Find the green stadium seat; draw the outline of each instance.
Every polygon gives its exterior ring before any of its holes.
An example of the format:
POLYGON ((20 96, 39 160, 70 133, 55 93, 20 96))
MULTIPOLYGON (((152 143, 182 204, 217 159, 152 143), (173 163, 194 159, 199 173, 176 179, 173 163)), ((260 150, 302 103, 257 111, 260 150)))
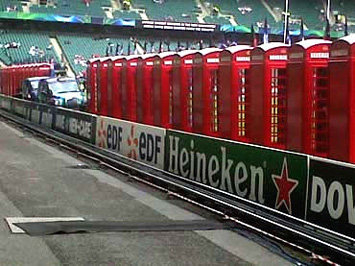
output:
POLYGON ((268 11, 262 4, 260 0, 242 0, 236 1, 214 0, 207 1, 213 5, 218 6, 222 14, 230 15, 234 16, 235 20, 239 25, 243 25, 248 27, 252 24, 259 22, 263 22, 266 17, 268 19, 268 23, 272 25, 274 21, 273 17, 271 15, 268 11))
POLYGON ((58 60, 56 55, 51 46, 49 36, 44 33, 39 33, 11 31, 7 30, 7 31, 0 33, 0 43, 3 48, 0 49, 1 59, 5 64, 19 63, 38 62, 44 62, 48 61, 52 59, 58 60), (12 43, 13 48, 10 47, 5 50, 4 46, 11 44, 12 43), (32 46, 32 56, 30 52, 32 46))
POLYGON ((122 10, 118 10, 114 12, 113 13, 114 18, 123 19, 141 19, 141 17, 137 12, 133 11, 126 11, 122 10))
POLYGON ((15 0, 0 0, 0 12, 9 11, 8 8, 13 9, 14 9, 15 6, 15 10, 13 11, 22 12, 22 8, 21 1, 15 0))
POLYGON ((84 16, 105 17, 105 13, 104 12, 103 7, 111 7, 111 0, 98 1, 100 0, 92 0, 88 6, 85 5, 82 0, 60 0, 62 1, 57 1, 55 6, 47 5, 49 6, 31 5, 30 10, 31 12, 36 13, 58 14, 59 15, 71 15, 84 16))
POLYGON ((220 24, 230 24, 229 20, 227 18, 218 16, 208 16, 204 18, 205 23, 220 24))
POLYGON ((141 8, 145 9, 148 17, 153 20, 165 20, 170 19, 174 21, 183 22, 198 22, 195 12, 197 9, 195 1, 187 0, 167 0, 162 4, 156 3, 152 1, 142 0, 133 0, 134 7, 141 8))
MULTIPOLYGON (((93 37, 85 35, 80 36, 74 35, 66 35, 58 34, 57 39, 62 49, 66 56, 69 63, 77 75, 78 73, 86 69, 85 62, 95 56, 105 56, 107 47, 108 47, 109 43, 113 44, 112 49, 112 53, 115 54, 117 44, 123 45, 123 53, 127 55, 129 39, 121 38, 112 38, 108 39, 104 38, 98 39, 94 39, 93 37)), ((133 46, 131 43, 131 53, 133 53, 133 46)))

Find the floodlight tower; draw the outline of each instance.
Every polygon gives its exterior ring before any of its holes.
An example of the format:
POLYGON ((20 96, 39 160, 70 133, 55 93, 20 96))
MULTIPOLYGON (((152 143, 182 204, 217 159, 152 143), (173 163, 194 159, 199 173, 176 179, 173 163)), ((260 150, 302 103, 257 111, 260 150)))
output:
POLYGON ((288 24, 289 8, 289 0, 285 0, 284 18, 284 31, 283 42, 286 43, 288 31, 288 24))

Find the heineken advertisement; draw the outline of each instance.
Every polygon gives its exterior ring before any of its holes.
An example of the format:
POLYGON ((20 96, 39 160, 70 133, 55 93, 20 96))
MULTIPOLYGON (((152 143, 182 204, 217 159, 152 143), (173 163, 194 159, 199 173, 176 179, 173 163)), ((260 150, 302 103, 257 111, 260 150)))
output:
POLYGON ((354 205, 355 171, 355 166, 352 166, 320 159, 310 159, 310 170, 308 190, 308 199, 307 220, 316 224, 346 235, 355 238, 355 209, 354 205))
POLYGON ((303 219, 305 215, 306 198, 307 164, 307 156, 298 155, 269 149, 252 146, 224 140, 182 133, 174 131, 167 131, 166 148, 166 160, 165 170, 169 172, 199 183, 206 186, 211 187, 248 200, 303 219))

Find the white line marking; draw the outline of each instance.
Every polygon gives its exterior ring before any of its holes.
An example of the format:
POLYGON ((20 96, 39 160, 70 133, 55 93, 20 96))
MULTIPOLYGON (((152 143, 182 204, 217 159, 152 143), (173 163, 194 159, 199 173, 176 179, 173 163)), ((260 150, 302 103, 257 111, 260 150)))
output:
POLYGON ((20 228, 14 225, 14 224, 18 223, 47 222, 55 222, 76 221, 82 221, 86 220, 82 217, 6 217, 5 220, 7 223, 10 229, 13 234, 24 234, 25 232, 20 228))

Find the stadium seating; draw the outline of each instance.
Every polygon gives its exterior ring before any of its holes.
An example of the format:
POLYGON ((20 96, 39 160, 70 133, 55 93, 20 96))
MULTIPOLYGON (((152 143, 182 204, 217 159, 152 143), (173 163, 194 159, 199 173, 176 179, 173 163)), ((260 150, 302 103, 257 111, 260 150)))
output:
POLYGON ((3 46, 0 49, 1 58, 5 64, 16 63, 39 62, 47 61, 51 59, 57 59, 56 55, 51 46, 49 38, 47 34, 43 33, 35 32, 37 33, 29 32, 3 31, 0 35, 0 44, 3 46))
POLYGON ((1 47, 0 49, 0 61, 6 65, 10 65, 12 63, 10 58, 6 55, 4 49, 3 51, 1 47))
POLYGON ((155 1, 139 0, 134 0, 133 3, 135 8, 142 8, 146 10, 146 13, 149 19, 160 20, 170 20, 182 22, 198 22, 195 14, 197 10, 196 3, 195 1, 187 0, 166 0, 161 4, 153 2, 155 1))
POLYGON ((271 25, 274 20, 268 11, 262 4, 260 0, 242 0, 236 1, 214 0, 208 0, 212 4, 218 6, 222 14, 226 14, 234 16, 237 23, 241 25, 250 26, 252 23, 263 22, 266 17, 271 25))
MULTIPOLYGON (((101 57, 106 55, 106 51, 110 44, 112 48, 109 48, 108 51, 111 55, 116 55, 116 50, 117 44, 121 45, 118 51, 127 54, 128 50, 128 44, 131 42, 127 39, 119 38, 109 39, 103 38, 95 39, 90 36, 82 35, 84 36, 70 35, 57 35, 57 39, 71 66, 76 73, 83 71, 86 67, 86 61, 94 56, 101 56, 101 57)), ((131 44, 131 53, 133 53, 133 44, 131 44)))
POLYGON ((118 10, 114 12, 113 13, 114 18, 125 19, 141 19, 141 17, 137 12, 133 11, 126 11, 122 10, 118 10))
MULTIPOLYGON (((324 15, 321 14, 321 10, 323 9, 323 0, 314 0, 311 5, 306 1, 290 1, 289 9, 290 9, 291 18, 299 18, 297 19, 303 18, 306 27, 313 30, 323 30, 325 24, 324 19, 324 15)), ((267 0, 267 2, 273 10, 277 9, 284 10, 284 0, 267 0)))
POLYGON ((58 14, 63 15, 82 15, 82 16, 86 15, 100 17, 104 17, 105 15, 104 11, 103 11, 102 7, 110 7, 112 3, 108 0, 101 1, 95 0, 91 1, 89 5, 85 5, 82 0, 62 0, 57 2, 56 6, 47 6, 31 5, 30 10, 31 12, 38 13, 58 14))
POLYGON ((204 19, 205 23, 222 24, 230 24, 229 20, 227 18, 219 16, 208 16, 204 17, 204 19))
POLYGON ((0 0, 0 12, 3 11, 20 11, 22 10, 22 6, 20 1, 16 0, 0 0))
POLYGON ((346 14, 348 16, 349 20, 351 20, 355 22, 355 5, 353 1, 339 0, 332 0, 331 5, 332 3, 332 10, 334 11, 338 11, 342 14, 346 14))
POLYGON ((323 9, 322 2, 319 0, 316 1, 313 1, 311 6, 307 1, 292 1, 290 5, 290 9, 292 13, 296 16, 303 17, 305 23, 309 29, 318 30, 322 30, 325 26, 324 17, 324 13, 322 16, 321 11, 323 9))

